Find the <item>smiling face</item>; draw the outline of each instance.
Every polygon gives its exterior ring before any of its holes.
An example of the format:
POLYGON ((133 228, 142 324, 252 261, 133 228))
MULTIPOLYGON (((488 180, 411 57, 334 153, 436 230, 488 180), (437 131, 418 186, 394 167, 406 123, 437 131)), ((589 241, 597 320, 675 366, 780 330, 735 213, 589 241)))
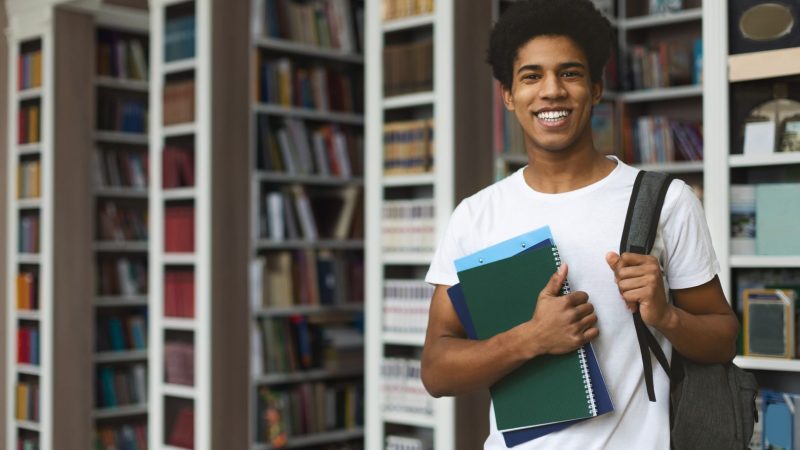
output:
POLYGON ((566 36, 538 36, 520 48, 514 64, 511 90, 504 90, 504 101, 508 110, 514 112, 524 131, 527 149, 535 151, 542 150, 549 152, 570 152, 588 149, 593 150, 590 123, 592 108, 602 97, 602 84, 600 80, 594 82, 590 79, 588 61, 581 48, 566 36))

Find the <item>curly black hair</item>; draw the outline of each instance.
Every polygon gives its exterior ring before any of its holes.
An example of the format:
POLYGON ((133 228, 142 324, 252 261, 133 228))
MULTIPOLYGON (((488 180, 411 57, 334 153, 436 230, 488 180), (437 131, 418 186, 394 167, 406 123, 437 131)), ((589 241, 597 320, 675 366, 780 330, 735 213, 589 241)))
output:
POLYGON ((494 77, 507 89, 512 87, 513 67, 519 49, 532 39, 544 35, 569 37, 582 49, 588 61, 591 80, 595 82, 602 79, 602 72, 611 54, 613 34, 610 22, 595 7, 591 0, 520 0, 509 6, 492 29, 487 54, 487 62, 491 65, 494 77))

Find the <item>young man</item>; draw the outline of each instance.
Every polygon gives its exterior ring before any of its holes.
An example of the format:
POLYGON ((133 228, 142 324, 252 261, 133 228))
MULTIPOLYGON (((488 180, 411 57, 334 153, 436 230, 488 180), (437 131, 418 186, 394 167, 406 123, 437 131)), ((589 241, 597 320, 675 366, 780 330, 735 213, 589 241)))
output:
MULTIPOLYGON (((435 285, 422 361, 422 380, 433 396, 455 395, 487 388, 533 357, 570 352, 592 340, 615 410, 519 446, 514 449, 670 449, 668 409, 669 378, 655 363, 654 379, 657 402, 649 402, 643 381, 643 369, 631 311, 638 309, 668 356, 673 346, 687 358, 700 362, 724 362, 734 358, 738 323, 725 298, 716 275, 719 268, 699 200, 686 184, 677 180, 669 186, 652 255, 617 254, 627 208, 637 170, 612 157, 601 156, 593 147, 590 116, 602 95, 602 70, 608 59, 612 35, 610 25, 588 0, 533 0, 514 3, 495 26, 490 39, 489 60, 496 78, 502 83, 505 107, 514 114, 524 130, 528 166, 461 202, 454 212, 425 280, 435 285), (467 340, 445 290, 458 281, 453 260, 544 225, 550 226, 564 264, 540 294, 533 317, 520 325, 483 342, 467 340), (559 296, 559 288, 568 275, 573 294, 559 296)), ((484 448, 493 450, 506 448, 490 411, 491 431, 484 448)), ((502 307, 503 289, 497 289, 497 304, 502 307)))

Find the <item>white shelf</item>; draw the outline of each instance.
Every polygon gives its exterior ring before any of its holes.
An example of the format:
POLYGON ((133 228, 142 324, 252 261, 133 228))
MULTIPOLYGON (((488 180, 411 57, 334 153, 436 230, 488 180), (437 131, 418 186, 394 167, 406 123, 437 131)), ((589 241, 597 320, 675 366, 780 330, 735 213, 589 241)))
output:
POLYGON ((777 153, 758 155, 731 155, 729 159, 729 163, 731 167, 754 167, 776 165, 800 164, 800 152, 777 152, 777 153))
POLYGON ((320 47, 292 41, 267 37, 254 37, 254 43, 258 48, 314 57, 349 63, 362 64, 364 60, 362 55, 331 48, 320 47))
POLYGON ((383 32, 394 32, 429 26, 433 26, 435 19, 435 14, 430 13, 428 14, 419 15, 391 20, 383 22, 382 27, 383 32))
POLYGON ((294 174, 279 172, 275 172, 257 171, 254 176, 257 180, 263 182, 286 183, 294 183, 310 185, 341 186, 347 186, 354 185, 358 186, 363 185, 363 178, 351 178, 319 175, 313 174, 294 174))
POLYGON ((165 201, 190 200, 196 198, 196 191, 194 187, 187 187, 183 188, 174 188, 164 189, 162 192, 162 196, 165 201))
POLYGON ((623 29, 631 30, 635 29, 648 28, 695 21, 700 21, 702 18, 702 8, 695 8, 679 11, 650 15, 632 18, 623 18, 617 20, 618 26, 623 29))
POLYGON ((384 253, 382 260, 385 265, 420 265, 429 266, 433 258, 433 253, 422 253, 414 254, 408 253, 404 254, 390 253, 384 253))
POLYGON ((195 134, 197 130, 197 126, 195 122, 186 123, 166 126, 161 129, 165 138, 182 136, 191 135, 195 134))
POLYGON ((39 423, 34 422, 25 420, 16 419, 15 422, 17 427, 20 429, 37 432, 41 432, 41 427, 39 423))
POLYGON ((266 239, 259 239, 256 245, 258 250, 268 250, 291 249, 304 248, 315 249, 355 250, 364 248, 364 240, 319 240, 315 241, 309 240, 283 240, 279 241, 266 239))
POLYGON ((42 93, 42 87, 35 87, 37 88, 32 88, 21 91, 18 91, 17 96, 17 100, 22 101, 41 97, 42 93))
POLYGON ((164 253, 161 258, 163 263, 167 265, 192 265, 196 263, 197 259, 197 255, 193 253, 164 253))
POLYGON ((795 75, 800 74, 800 47, 782 49, 733 55, 728 56, 728 81, 737 82, 795 75))
MULTIPOLYGON (((360 438, 365 434, 363 428, 356 428, 354 429, 330 431, 308 435, 293 436, 289 436, 285 445, 279 448, 285 449, 300 448, 329 443, 338 442, 360 438)), ((271 450, 275 448, 267 444, 260 443, 253 445, 251 450, 271 450)))
POLYGON ((364 125, 364 116, 359 114, 331 111, 322 111, 308 108, 304 108, 272 104, 260 103, 253 107, 254 111, 259 113, 286 117, 302 119, 353 125, 364 125))
POLYGON ((98 307, 127 307, 148 306, 148 300, 147 295, 139 295, 137 296, 97 296, 95 300, 95 305, 98 307))
POLYGON ((188 58, 161 64, 163 75, 181 72, 192 70, 195 70, 197 66, 197 62, 195 58, 188 58))
POLYGON ((280 317, 300 314, 301 315, 308 315, 323 314, 339 312, 360 312, 364 311, 364 303, 351 303, 353 304, 331 305, 300 305, 289 307, 264 307, 253 311, 253 315, 257 317, 280 317))
POLYGON ((337 378, 347 378, 361 376, 363 375, 363 367, 344 369, 335 370, 337 369, 327 370, 323 369, 281 374, 268 374, 254 377, 254 382, 259 385, 276 384, 298 383, 322 380, 327 380, 337 378))
POLYGON ((139 80, 131 80, 105 76, 97 76, 95 80, 95 85, 99 87, 131 91, 147 93, 149 89, 149 84, 147 81, 139 80))
POLYGON ((96 141, 120 144, 138 145, 147 146, 149 137, 147 133, 122 132, 120 131, 105 131, 99 130, 94 132, 94 138, 96 141))
POLYGON ((618 98, 627 103, 631 103, 657 101, 663 101, 675 99, 697 97, 701 97, 703 93, 701 85, 687 85, 685 86, 678 86, 650 89, 639 90, 620 93, 618 98))
POLYGON ((140 415, 144 415, 148 413, 148 408, 147 404, 138 404, 134 405, 128 405, 113 407, 95 409, 92 413, 93 419, 112 419, 140 415))
POLYGON ((703 161, 682 161, 678 162, 659 163, 651 164, 638 164, 634 166, 640 169, 650 171, 657 171, 676 174, 685 173, 698 173, 703 172, 704 165, 703 161))
POLYGON ((17 257, 18 262, 22 264, 41 264, 41 256, 38 254, 30 254, 24 253, 22 254, 18 254, 17 257))
POLYGON ((392 412, 382 412, 383 421, 396 424, 430 428, 436 423, 434 415, 408 413, 392 412))
POLYGON ((384 344, 395 345, 399 345, 421 347, 424 345, 425 338, 425 334, 409 333, 385 332, 383 334, 383 340, 384 344))
POLYGON ((27 198, 23 199, 17 199, 17 207, 21 209, 32 209, 41 207, 41 198, 27 198))
POLYGON ((147 188, 125 187, 96 187, 94 190, 94 195, 100 197, 130 198, 137 199, 147 199, 149 194, 147 188))
POLYGON ((396 175, 384 175, 383 180, 383 185, 386 187, 396 187, 419 186, 432 185, 436 182, 435 173, 422 173, 420 174, 396 175))
POLYGON ((734 268, 800 268, 800 256, 775 256, 753 255, 732 255, 730 258, 730 265, 734 268))
POLYGON ((35 155, 41 153, 41 143, 38 142, 34 143, 20 144, 16 146, 17 150, 17 154, 21 156, 26 155, 35 155))
POLYGON ((41 376, 42 370, 40 366, 29 364, 25 364, 19 363, 15 366, 17 367, 17 372, 21 374, 33 375, 36 376, 41 376))
POLYGON ((741 368, 745 369, 754 370, 784 371, 785 372, 800 372, 800 360, 794 359, 786 359, 748 356, 738 356, 734 359, 734 363, 741 368))
POLYGON ((97 252, 144 252, 148 251, 148 245, 147 241, 103 241, 99 242, 95 242, 92 249, 97 252))
POLYGON ((383 109, 391 109, 408 108, 433 105, 436 99, 434 92, 426 91, 428 92, 413 93, 383 98, 383 109))
POLYGON ((179 385, 173 384, 163 383, 162 387, 162 391, 164 395, 169 396, 188 399, 194 399, 196 395, 196 390, 194 386, 189 386, 179 385))
POLYGON ((16 313, 17 319, 20 320, 36 321, 41 320, 41 312, 38 310, 17 310, 16 313))
POLYGON ((95 353, 94 358, 95 363, 114 363, 125 362, 146 361, 148 357, 147 349, 142 349, 140 350, 108 351, 95 353))
POLYGON ((165 317, 161 319, 162 328, 172 330, 187 331, 196 331, 197 325, 194 318, 177 318, 165 317))

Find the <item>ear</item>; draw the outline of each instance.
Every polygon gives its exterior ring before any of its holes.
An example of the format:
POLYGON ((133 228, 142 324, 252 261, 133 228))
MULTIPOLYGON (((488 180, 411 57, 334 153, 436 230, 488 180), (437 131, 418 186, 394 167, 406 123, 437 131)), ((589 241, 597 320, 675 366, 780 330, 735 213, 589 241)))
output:
POLYGON ((505 87, 501 85, 500 89, 503 100, 505 106, 508 111, 514 111, 513 95, 510 89, 505 87))
POLYGON ((592 104, 597 105, 601 100, 603 95, 604 89, 603 82, 602 78, 596 82, 592 82, 592 104))

